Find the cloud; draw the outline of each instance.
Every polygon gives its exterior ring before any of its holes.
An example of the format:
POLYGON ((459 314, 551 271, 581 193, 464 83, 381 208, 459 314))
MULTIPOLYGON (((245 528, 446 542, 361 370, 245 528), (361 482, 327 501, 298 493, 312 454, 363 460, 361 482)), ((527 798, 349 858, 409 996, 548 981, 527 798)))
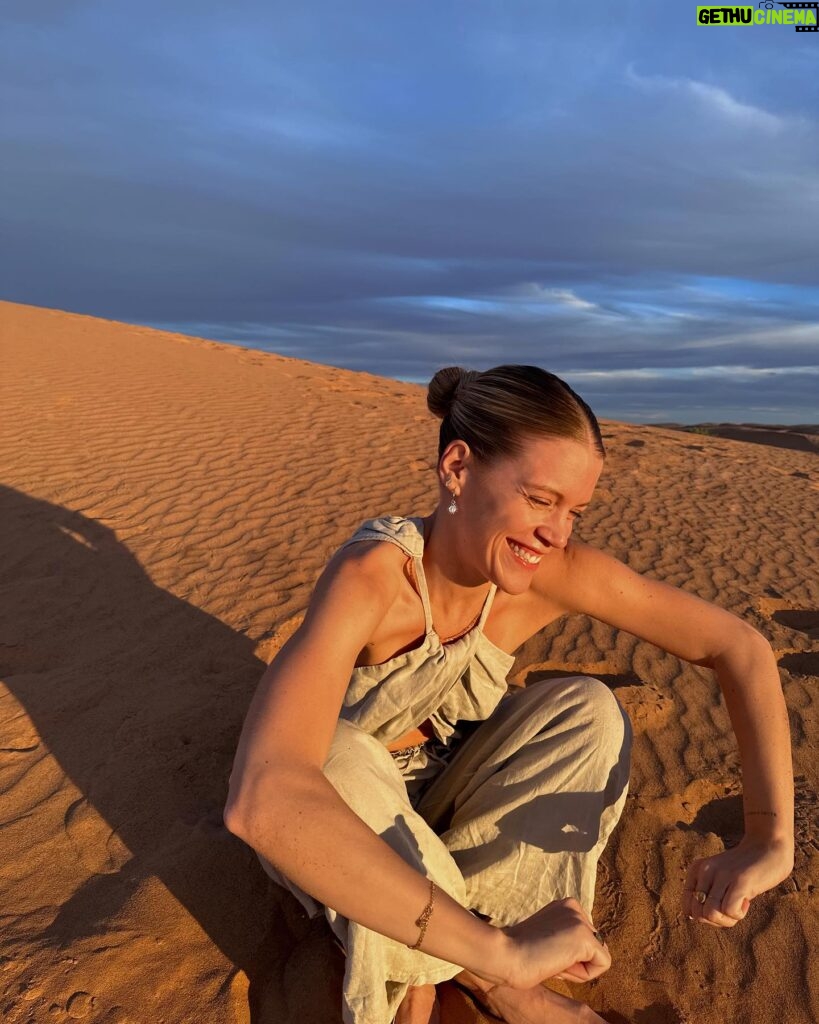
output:
POLYGON ((640 75, 630 63, 626 69, 626 80, 644 92, 674 94, 682 99, 692 99, 695 107, 702 113, 715 115, 724 122, 742 129, 752 129, 775 135, 786 128, 789 123, 798 123, 799 119, 774 114, 758 106, 736 100, 725 88, 688 78, 673 78, 660 75, 640 75))
POLYGON ((549 306, 557 305, 585 311, 598 309, 596 304, 582 298, 568 288, 549 288, 535 282, 524 282, 502 290, 499 294, 505 297, 507 301, 518 302, 534 306, 544 305, 549 306))

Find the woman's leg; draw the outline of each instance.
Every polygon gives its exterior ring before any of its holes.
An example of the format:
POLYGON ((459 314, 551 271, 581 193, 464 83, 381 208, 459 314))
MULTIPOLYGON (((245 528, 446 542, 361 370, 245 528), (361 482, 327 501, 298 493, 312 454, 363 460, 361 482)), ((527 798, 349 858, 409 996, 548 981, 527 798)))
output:
POLYGON ((465 879, 467 906, 487 916, 496 925, 515 924, 557 898, 574 897, 592 914, 598 859, 624 807, 628 786, 632 733, 629 719, 608 687, 594 677, 576 676, 543 680, 505 696, 491 716, 476 726, 443 770, 415 801, 416 809, 439 834, 465 879))
MULTIPOLYGON (((516 924, 553 900, 573 896, 592 914, 597 862, 626 802, 632 735, 629 719, 609 689, 591 676, 543 680, 505 696, 490 718, 474 726, 446 767, 415 800, 416 809, 435 827, 465 877, 468 906, 498 926, 516 924)), ((551 1024, 603 1021, 589 1007, 540 986, 524 992, 500 986, 487 993, 487 983, 465 971, 455 978, 473 991, 494 1013, 511 1023, 549 1020, 551 1024)))
MULTIPOLYGON (((351 809, 408 862, 428 877, 464 906, 466 898, 464 881, 450 853, 428 824, 411 806, 402 776, 384 745, 354 724, 339 719, 323 772, 351 809)), ((268 874, 297 897, 310 914, 324 912, 336 939, 346 955, 343 989, 342 1015, 345 1024, 390 1024, 410 987, 434 984, 457 975, 461 968, 403 944, 353 922, 314 900, 261 857, 260 861, 268 874)))

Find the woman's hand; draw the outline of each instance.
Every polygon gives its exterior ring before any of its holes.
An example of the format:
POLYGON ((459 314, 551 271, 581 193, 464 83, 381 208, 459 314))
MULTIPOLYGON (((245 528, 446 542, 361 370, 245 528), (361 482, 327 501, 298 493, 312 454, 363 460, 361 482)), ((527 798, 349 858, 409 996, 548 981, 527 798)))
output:
POLYGON ((522 922, 501 929, 510 940, 510 956, 506 982, 510 987, 522 989, 530 988, 549 978, 557 977, 575 982, 589 981, 603 974, 610 967, 611 959, 607 946, 595 937, 592 922, 579 902, 571 897, 550 903, 522 922))
POLYGON ((789 876, 793 868, 793 846, 784 840, 772 840, 745 835, 738 845, 718 854, 696 860, 689 867, 682 896, 682 909, 690 919, 717 927, 732 927, 744 918, 754 897, 770 889, 789 876), (703 904, 695 898, 695 891, 705 892, 706 899, 703 904))

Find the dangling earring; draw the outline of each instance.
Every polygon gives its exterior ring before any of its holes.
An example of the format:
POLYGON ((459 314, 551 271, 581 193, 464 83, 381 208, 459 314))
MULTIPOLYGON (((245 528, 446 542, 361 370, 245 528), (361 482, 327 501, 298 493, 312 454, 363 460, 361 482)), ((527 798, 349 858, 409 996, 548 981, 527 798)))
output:
POLYGON ((451 501, 448 507, 447 511, 451 514, 455 514, 457 511, 457 505, 455 495, 452 491, 451 497, 451 501))

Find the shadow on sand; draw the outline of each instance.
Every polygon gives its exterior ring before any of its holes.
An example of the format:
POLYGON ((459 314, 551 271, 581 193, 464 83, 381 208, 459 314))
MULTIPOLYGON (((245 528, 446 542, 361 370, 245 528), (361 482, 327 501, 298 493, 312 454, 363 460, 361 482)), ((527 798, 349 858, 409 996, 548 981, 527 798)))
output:
MULTIPOLYGON (((156 877, 189 912, 221 952, 250 978, 250 1017, 254 1024, 340 1020, 340 992, 343 962, 324 919, 309 921, 295 899, 268 880, 252 851, 223 828, 222 813, 235 746, 248 704, 265 666, 255 655, 252 640, 154 584, 134 556, 107 528, 82 515, 7 488, 0 488, 4 615, 0 647, 0 676, 34 724, 40 743, 4 756, 43 758, 47 751, 81 794, 65 817, 67 855, 80 857, 88 876, 58 911, 40 941, 63 951, 85 937, 105 932, 147 880, 156 877), (111 834, 105 843, 81 829, 88 816, 103 818, 111 834)), ((207 1020, 208 1007, 198 1011, 207 1020)))

